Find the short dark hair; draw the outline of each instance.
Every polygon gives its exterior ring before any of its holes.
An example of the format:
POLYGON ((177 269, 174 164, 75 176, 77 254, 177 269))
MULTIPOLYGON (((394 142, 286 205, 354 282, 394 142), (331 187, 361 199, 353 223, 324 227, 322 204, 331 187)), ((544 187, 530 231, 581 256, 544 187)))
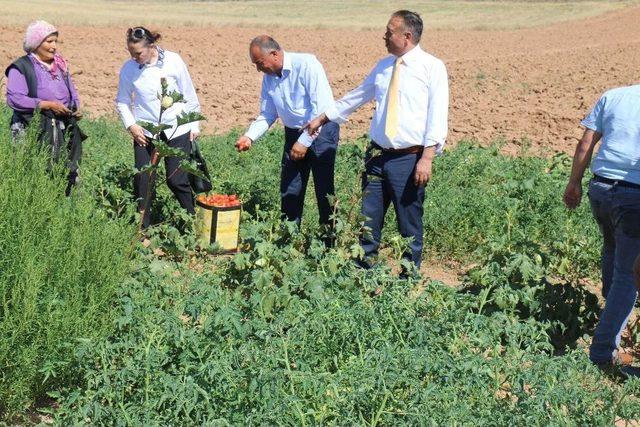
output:
POLYGON ((144 41, 146 45, 154 44, 161 39, 161 35, 159 33, 151 31, 141 26, 136 27, 128 28, 126 36, 128 43, 136 43, 144 41))
POLYGON ((280 51, 281 48, 278 42, 270 36, 266 35, 260 35, 251 40, 250 47, 257 46, 263 51, 261 52, 267 53, 273 51, 280 51))
POLYGON ((423 22, 419 14, 406 10, 398 10, 392 14, 392 17, 399 17, 403 19, 404 26, 405 30, 409 31, 412 35, 413 41, 417 45, 420 41, 423 29, 423 22))

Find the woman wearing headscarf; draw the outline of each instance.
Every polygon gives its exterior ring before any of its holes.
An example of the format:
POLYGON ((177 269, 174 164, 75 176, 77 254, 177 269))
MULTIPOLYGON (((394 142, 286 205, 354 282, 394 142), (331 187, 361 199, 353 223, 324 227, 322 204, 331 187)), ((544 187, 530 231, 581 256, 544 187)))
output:
POLYGON ((81 117, 78 94, 69 73, 67 62, 57 50, 58 30, 52 25, 42 20, 32 22, 26 29, 23 46, 26 55, 19 58, 6 69, 7 83, 7 104, 14 112, 11 121, 11 128, 14 139, 18 139, 33 118, 36 111, 41 113, 40 121, 41 129, 39 135, 40 140, 51 144, 54 159, 58 159, 62 150, 69 150, 69 184, 67 188, 67 195, 77 178, 78 165, 81 155, 81 142, 85 138, 76 123, 81 117))
MULTIPOLYGON (((194 122, 178 126, 177 117, 184 112, 199 112, 201 108, 186 64, 178 54, 164 49, 156 44, 162 36, 143 27, 133 27, 126 32, 126 40, 131 59, 126 62, 120 70, 118 92, 116 102, 118 111, 124 126, 133 138, 135 165, 138 170, 150 163, 155 148, 150 138, 152 134, 137 124, 137 120, 159 124, 161 104, 158 94, 162 92, 161 79, 165 79, 169 92, 176 91, 184 95, 184 101, 176 103, 163 111, 161 123, 171 127, 160 133, 160 139, 173 148, 180 149, 188 155, 191 151, 191 143, 199 134, 199 122, 194 122)), ((165 157, 167 183, 182 207, 191 214, 195 214, 193 197, 188 174, 178 168, 182 159, 175 157, 165 157)), ((139 210, 143 216, 142 224, 146 229, 151 223, 149 208, 145 206, 144 201, 146 197, 150 206, 153 195, 149 173, 137 173, 134 179, 134 188, 139 210)))

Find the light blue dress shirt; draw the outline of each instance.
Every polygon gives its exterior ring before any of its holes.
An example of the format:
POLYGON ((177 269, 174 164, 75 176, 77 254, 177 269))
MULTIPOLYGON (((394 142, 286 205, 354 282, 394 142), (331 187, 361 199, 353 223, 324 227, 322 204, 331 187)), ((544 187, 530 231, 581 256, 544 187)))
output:
MULTIPOLYGON (((265 74, 263 78, 260 105, 260 114, 250 126, 245 135, 255 141, 263 135, 279 116, 285 127, 300 129, 307 123, 330 107, 333 103, 333 95, 323 67, 314 55, 299 53, 284 52, 282 76, 265 74)), ((304 131, 297 141, 309 148, 314 138, 304 131)))
POLYGON ((604 93, 590 113, 582 122, 585 127, 602 134, 602 144, 591 166, 592 173, 606 178, 640 184, 640 85, 630 86, 612 89, 604 93))

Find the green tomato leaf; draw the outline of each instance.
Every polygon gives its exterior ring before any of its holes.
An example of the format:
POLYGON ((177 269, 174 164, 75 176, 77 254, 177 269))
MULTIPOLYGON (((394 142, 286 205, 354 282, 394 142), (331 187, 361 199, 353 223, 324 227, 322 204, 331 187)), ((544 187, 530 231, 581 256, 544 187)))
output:
POLYGON ((169 92, 165 95, 173 99, 173 102, 174 104, 180 102, 185 102, 185 99, 183 95, 179 92, 175 91, 170 91, 172 92, 169 92))
POLYGON ((178 126, 193 122, 205 120, 207 119, 199 112, 190 112, 188 113, 184 112, 179 116, 177 118, 177 124, 178 126))
POLYGON ((165 142, 161 141, 155 141, 154 144, 156 149, 158 153, 161 157, 174 157, 185 158, 189 155, 183 151, 179 149, 168 146, 165 142))
POLYGON ((195 162, 187 159, 185 159, 181 161, 179 168, 185 172, 206 180, 209 181, 205 174, 200 170, 195 162))
POLYGON ((137 121, 136 124, 137 124, 152 134, 155 139, 162 131, 172 128, 171 127, 171 126, 167 124, 160 124, 156 125, 152 123, 144 121, 137 121))

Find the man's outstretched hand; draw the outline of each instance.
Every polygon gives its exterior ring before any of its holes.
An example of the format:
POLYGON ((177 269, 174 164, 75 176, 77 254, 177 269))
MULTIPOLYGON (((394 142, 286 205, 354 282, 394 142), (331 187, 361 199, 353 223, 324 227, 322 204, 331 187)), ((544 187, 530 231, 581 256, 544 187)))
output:
POLYGON ((238 152, 247 151, 251 148, 252 144, 252 140, 249 137, 245 136, 240 136, 235 143, 235 147, 238 152))

